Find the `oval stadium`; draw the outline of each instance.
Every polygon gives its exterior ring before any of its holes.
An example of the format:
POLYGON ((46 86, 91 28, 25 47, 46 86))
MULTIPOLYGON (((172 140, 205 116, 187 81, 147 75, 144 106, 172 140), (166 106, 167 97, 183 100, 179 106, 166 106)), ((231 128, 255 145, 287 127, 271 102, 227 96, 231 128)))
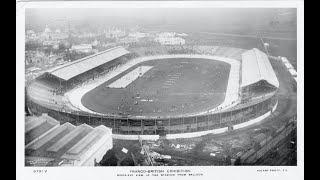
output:
POLYGON ((122 46, 118 46, 78 60, 64 64, 49 70, 26 85, 26 101, 29 111, 35 114, 45 113, 61 122, 67 122, 77 125, 85 123, 92 126, 104 125, 111 128, 115 138, 124 139, 137 139, 141 137, 147 139, 154 139, 164 136, 169 139, 201 136, 210 133, 216 134, 242 128, 258 122, 266 118, 276 109, 278 101, 275 95, 279 88, 279 82, 267 55, 257 48, 249 49, 243 49, 231 47, 213 46, 201 46, 183 47, 190 49, 186 52, 169 46, 144 48, 144 52, 138 49, 128 49, 122 46))

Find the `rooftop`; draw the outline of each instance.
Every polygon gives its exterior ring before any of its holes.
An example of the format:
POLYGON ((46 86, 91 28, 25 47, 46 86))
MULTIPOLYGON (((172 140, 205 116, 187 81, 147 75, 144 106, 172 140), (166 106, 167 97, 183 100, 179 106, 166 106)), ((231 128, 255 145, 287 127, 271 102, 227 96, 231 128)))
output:
POLYGON ((55 166, 59 165, 63 165, 63 161, 74 164, 82 165, 91 161, 93 156, 97 160, 101 159, 108 149, 112 148, 112 133, 111 129, 104 126, 93 127, 86 124, 82 124, 78 126, 75 126, 67 122, 61 125, 59 122, 52 118, 48 120, 47 115, 43 115, 35 118, 28 118, 26 125, 26 144, 25 148, 26 160, 30 164, 41 166, 46 166, 51 165, 55 166), (30 132, 38 132, 38 131, 42 133, 33 133, 32 139, 28 140, 30 132))
POLYGON ((254 48, 255 49, 249 50, 247 51, 242 54, 242 78, 241 87, 248 86, 248 85, 256 83, 262 80, 266 81, 270 84, 278 88, 279 86, 279 82, 274 71, 266 54, 258 49, 254 48))
POLYGON ((118 46, 120 47, 115 47, 98 53, 93 55, 88 56, 84 58, 68 63, 62 65, 47 71, 49 73, 57 77, 67 81, 68 80, 74 77, 92 69, 106 63, 124 55, 129 53, 129 51, 128 51, 122 47, 118 46))

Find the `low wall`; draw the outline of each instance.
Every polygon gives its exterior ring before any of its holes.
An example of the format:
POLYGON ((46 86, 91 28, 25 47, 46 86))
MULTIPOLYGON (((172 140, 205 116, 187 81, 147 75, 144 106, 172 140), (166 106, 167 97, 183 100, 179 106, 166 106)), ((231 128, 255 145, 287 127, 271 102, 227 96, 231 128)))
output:
POLYGON ((158 140, 160 136, 158 135, 126 135, 114 134, 111 136, 115 139, 128 140, 139 140, 139 136, 142 140, 149 140, 154 141, 158 140))
MULTIPOLYGON (((166 139, 172 139, 187 138, 191 138, 203 136, 209 134, 219 134, 224 133, 228 131, 228 127, 224 127, 224 128, 215 129, 211 130, 188 133, 171 134, 167 134, 166 136, 166 139)), ((115 139, 128 140, 139 140, 139 136, 142 140, 150 140, 154 141, 158 140, 160 136, 158 135, 123 135, 113 134, 113 138, 115 139)), ((271 115, 272 112, 276 109, 277 105, 277 103, 272 110, 256 118, 250 120, 244 123, 238 124, 233 126, 233 129, 240 129, 245 127, 256 123, 261 121, 271 115)))
POLYGON ((234 124, 233 129, 238 129, 254 124, 261 121, 270 115, 276 108, 278 104, 278 101, 273 108, 272 109, 272 110, 259 117, 249 121, 235 125, 234 124))
POLYGON ((185 138, 189 138, 198 137, 209 134, 220 134, 228 131, 228 127, 224 127, 224 128, 215 129, 206 131, 202 131, 189 133, 171 134, 167 134, 166 137, 166 139, 172 139, 185 138))

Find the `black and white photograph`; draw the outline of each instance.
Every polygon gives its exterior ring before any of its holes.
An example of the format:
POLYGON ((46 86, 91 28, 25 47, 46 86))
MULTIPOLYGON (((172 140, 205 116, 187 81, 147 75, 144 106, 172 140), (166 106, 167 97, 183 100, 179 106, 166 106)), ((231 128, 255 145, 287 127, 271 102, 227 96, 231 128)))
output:
MULTIPOLYGON (((147 6, 137 2, 134 6, 107 6, 99 6, 93 3, 88 6, 60 6, 46 5, 17 8, 17 14, 23 14, 21 41, 22 52, 17 52, 22 59, 17 58, 23 69, 22 95, 23 119, 16 121, 20 124, 22 137, 21 161, 24 167, 37 168, 92 167, 101 168, 137 166, 195 167, 277 167, 284 171, 283 167, 298 167, 299 146, 298 133, 302 119, 297 114, 304 108, 297 104, 301 99, 298 94, 299 76, 303 76, 303 65, 298 38, 302 36, 298 29, 299 10, 297 6, 282 7, 239 7, 233 6, 225 7, 210 5, 191 6, 180 3, 166 6, 164 2, 147 6)), ((147 176, 144 171, 133 169, 117 176, 147 176)), ((172 177, 178 174, 191 174, 190 170, 178 170, 174 168, 172 177)), ((171 176, 170 172, 159 170, 158 175, 171 176)))

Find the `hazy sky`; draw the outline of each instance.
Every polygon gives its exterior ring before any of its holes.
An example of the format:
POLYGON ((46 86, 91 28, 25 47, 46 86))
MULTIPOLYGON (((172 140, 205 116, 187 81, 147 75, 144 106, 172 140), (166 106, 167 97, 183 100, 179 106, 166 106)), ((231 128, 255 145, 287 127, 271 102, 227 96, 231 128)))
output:
POLYGON ((101 21, 105 24, 112 24, 116 23, 125 25, 126 22, 135 23, 142 25, 150 23, 157 23, 189 25, 200 26, 207 25, 212 26, 227 25, 236 25, 238 24, 246 26, 248 25, 255 26, 267 25, 271 21, 277 19, 277 20, 292 21, 296 19, 296 13, 295 9, 261 9, 256 8, 246 9, 239 8, 235 9, 227 8, 225 9, 221 8, 217 9, 211 8, 197 8, 199 9, 191 8, 146 8, 138 9, 134 8, 110 9, 92 9, 26 9, 26 24, 49 24, 56 21, 62 21, 67 19, 71 22, 75 21, 78 22, 85 21, 95 23, 93 22, 101 21))

